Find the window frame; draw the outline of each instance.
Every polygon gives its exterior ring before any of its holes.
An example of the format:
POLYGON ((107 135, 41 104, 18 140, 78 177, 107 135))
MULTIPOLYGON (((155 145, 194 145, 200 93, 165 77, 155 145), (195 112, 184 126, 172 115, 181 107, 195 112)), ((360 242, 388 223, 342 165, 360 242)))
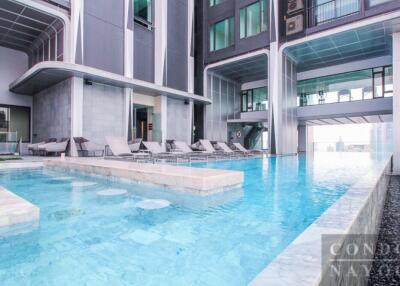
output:
POLYGON ((267 0, 258 0, 256 1, 251 3, 239 9, 239 37, 240 39, 244 39, 256 36, 268 30, 267 13, 266 14, 267 6, 267 0), (251 35, 248 35, 248 16, 247 9, 251 6, 256 4, 260 5, 259 6, 259 32, 255 34, 251 35), (244 11, 244 35, 242 38, 242 11, 244 11), (265 29, 264 26, 264 20, 265 22, 265 29), (264 5, 265 2, 265 7, 264 5))
POLYGON ((10 130, 12 117, 11 114, 11 108, 19 108, 26 109, 28 112, 28 131, 29 129, 28 136, 28 140, 22 140, 22 143, 30 143, 32 138, 31 122, 32 112, 31 107, 27 106, 11 105, 4 104, 0 104, 0 107, 3 108, 7 108, 8 110, 8 114, 9 120, 7 126, 7 132, 13 132, 11 131, 10 130))
POLYGON ((216 0, 208 0, 209 6, 210 7, 214 7, 219 5, 226 1, 227 0, 222 0, 221 2, 217 3, 216 4, 216 0))
POLYGON ((154 17, 153 19, 154 13, 154 1, 152 0, 145 0, 151 2, 151 7, 150 12, 151 10, 151 16, 150 14, 151 21, 149 21, 140 16, 136 15, 135 10, 135 0, 132 1, 133 5, 133 13, 134 23, 135 23, 141 26, 148 28, 149 30, 153 30, 154 26, 153 23, 154 17))
POLYGON ((235 42, 235 24, 234 17, 230 16, 214 23, 209 26, 209 52, 214 52, 218 51, 234 46, 235 42), (216 26, 223 22, 227 22, 228 26, 228 33, 229 41, 228 39, 229 44, 226 46, 222 48, 216 49, 216 39, 217 35, 216 30, 216 26), (211 36, 212 33, 212 38, 211 36))

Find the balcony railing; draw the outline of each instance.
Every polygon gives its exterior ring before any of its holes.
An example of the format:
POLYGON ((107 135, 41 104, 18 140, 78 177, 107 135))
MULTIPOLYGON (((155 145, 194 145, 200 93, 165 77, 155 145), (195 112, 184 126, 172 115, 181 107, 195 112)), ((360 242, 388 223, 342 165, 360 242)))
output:
POLYGON ((360 13, 361 3, 362 0, 333 0, 329 1, 319 0, 314 0, 312 6, 308 8, 308 26, 313 27, 328 23, 334 21, 360 13))

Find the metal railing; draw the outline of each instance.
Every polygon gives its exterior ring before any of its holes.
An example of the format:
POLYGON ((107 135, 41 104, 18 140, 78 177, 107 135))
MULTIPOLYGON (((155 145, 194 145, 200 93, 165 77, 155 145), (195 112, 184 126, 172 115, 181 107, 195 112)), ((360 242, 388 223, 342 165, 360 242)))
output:
POLYGON ((360 12, 361 4, 361 0, 333 0, 326 2, 318 4, 317 0, 314 0, 312 6, 308 8, 307 14, 308 16, 308 27, 313 27, 324 24, 357 14, 360 12))

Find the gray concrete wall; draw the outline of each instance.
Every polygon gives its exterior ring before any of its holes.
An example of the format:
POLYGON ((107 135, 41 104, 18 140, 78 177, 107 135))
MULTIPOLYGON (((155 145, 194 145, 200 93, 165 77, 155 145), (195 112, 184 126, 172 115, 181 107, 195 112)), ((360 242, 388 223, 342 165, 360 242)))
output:
POLYGON ((0 104, 16 105, 21 106, 25 106, 32 107, 32 97, 30 96, 18 95, 9 91, 8 88, 10 83, 17 79, 20 76, 28 69, 28 55, 22 52, 2 47, 0 47, 0 104))
POLYGON ((47 139, 51 137, 61 138, 66 137, 70 137, 71 131, 71 84, 69 79, 68 79, 38 93, 33 96, 33 123, 32 121, 33 128, 33 132, 32 142, 39 142, 47 139))
POLYGON ((165 80, 167 86, 178 89, 183 91, 187 91, 188 63, 188 51, 187 47, 188 43, 188 27, 187 23, 188 19, 188 5, 187 0, 168 0, 168 28, 167 33, 168 37, 167 46, 167 71, 165 80))
POLYGON ((114 87, 106 85, 93 83, 93 85, 84 85, 83 94, 83 136, 91 141, 100 144, 105 144, 105 136, 124 136, 125 116, 124 118, 125 106, 125 97, 123 88, 114 87))
POLYGON ((84 0, 84 29, 83 33, 84 41, 84 50, 83 61, 85 65, 120 74, 123 74, 124 38, 124 0, 84 0))
POLYGON ((177 100, 169 98, 167 101, 167 135, 168 139, 174 139, 185 142, 189 144, 191 143, 192 119, 192 104, 186 104, 181 100, 177 100))

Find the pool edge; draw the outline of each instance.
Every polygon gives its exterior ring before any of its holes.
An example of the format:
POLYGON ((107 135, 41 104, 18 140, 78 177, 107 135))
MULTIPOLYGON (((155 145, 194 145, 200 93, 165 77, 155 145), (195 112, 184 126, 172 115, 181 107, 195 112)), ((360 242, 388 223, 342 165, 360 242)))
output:
MULTIPOLYGON (((357 239, 357 236, 345 236, 348 234, 377 234, 379 230, 380 220, 383 211, 389 179, 388 175, 391 165, 391 159, 389 159, 376 170, 369 172, 360 180, 350 187, 350 189, 329 208, 312 224, 306 229, 251 281, 248 285, 253 286, 270 285, 281 286, 294 285, 299 286, 320 285, 328 279, 328 261, 321 262, 322 258, 321 236, 328 234, 338 235, 337 244, 342 245, 350 239, 357 239)), ((345 271, 341 271, 342 275, 336 277, 336 281, 329 281, 335 285, 340 285, 339 280, 346 285, 345 271)))

